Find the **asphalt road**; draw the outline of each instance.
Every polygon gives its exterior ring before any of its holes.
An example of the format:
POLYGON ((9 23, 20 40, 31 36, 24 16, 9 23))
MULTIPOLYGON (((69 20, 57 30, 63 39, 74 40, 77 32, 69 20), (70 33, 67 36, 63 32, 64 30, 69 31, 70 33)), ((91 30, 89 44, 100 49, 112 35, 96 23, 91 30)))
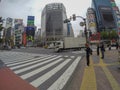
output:
POLYGON ((85 55, 85 53, 84 49, 80 50, 64 50, 58 53, 53 50, 55 49, 48 49, 37 47, 38 48, 31 47, 26 48, 14 49, 12 49, 12 51, 23 52, 33 53, 44 54, 58 55, 70 55, 68 56, 73 55, 78 56, 81 55, 79 56, 83 55, 81 56, 85 55))
POLYGON ((54 50, 53 49, 35 48, 23 48, 19 49, 14 49, 10 51, 1 52, 0 55, 1 60, 0 63, 2 65, 4 65, 3 62, 20 77, 26 80, 31 84, 36 87, 40 90, 61 90, 61 86, 62 88, 62 90, 120 90, 120 79, 118 79, 120 75, 120 63, 118 57, 118 50, 117 50, 114 48, 113 48, 109 51, 110 50, 106 49, 105 54, 105 58, 103 59, 101 59, 101 55, 99 56, 97 56, 95 49, 95 47, 93 51, 94 51, 92 56, 91 57, 90 62, 90 66, 88 67, 86 67, 86 63, 85 52, 84 50, 78 51, 69 50, 58 53, 54 52, 54 50), (43 71, 43 72, 39 72, 42 68, 46 68, 44 67, 48 67, 47 69, 43 71), (67 81, 68 82, 64 85, 64 82, 66 82, 66 81, 61 81, 61 80, 67 80, 67 81), (62 83, 63 86, 60 85, 59 81, 63 82, 62 83), (70 77, 69 79, 67 78, 69 75, 70 72, 70 77), (51 76, 53 72, 54 74, 55 75, 51 76), (59 77, 63 74, 62 78, 59 77), (58 88, 56 89, 52 89, 55 88, 58 86, 58 88), (40 60, 45 60, 43 61, 38 61, 40 60), (28 76, 30 75, 31 77, 29 78, 28 76), (57 82, 55 83, 53 85, 53 82, 57 82), (38 83, 41 83, 39 86, 38 83), (54 68, 58 67, 57 68, 57 69, 54 68), (35 72, 38 72, 38 74, 35 72), (51 78, 48 77, 52 76, 51 77, 51 78), (17 60, 18 58, 18 62, 17 60), (72 71, 72 75, 71 73, 72 71), (42 79, 42 83, 41 81, 42 79))
POLYGON ((77 70, 81 62, 81 60, 85 54, 85 52, 84 50, 80 51, 68 50, 58 53, 54 52, 54 50, 53 49, 35 48, 22 48, 20 49, 13 49, 9 51, 2 51, 0 54, 1 63, 4 62, 7 67, 9 67, 13 72, 19 76, 24 80, 25 80, 35 87, 40 90, 55 90, 53 89, 62 90, 66 90, 70 84, 72 79, 77 77, 73 77, 73 73, 76 73, 76 68, 77 70))

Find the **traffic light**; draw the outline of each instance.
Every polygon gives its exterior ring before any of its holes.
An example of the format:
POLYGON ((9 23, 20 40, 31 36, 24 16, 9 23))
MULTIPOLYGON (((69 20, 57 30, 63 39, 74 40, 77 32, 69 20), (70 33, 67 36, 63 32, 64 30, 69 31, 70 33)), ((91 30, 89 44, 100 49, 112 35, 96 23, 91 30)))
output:
POLYGON ((73 14, 73 21, 77 20, 76 19, 76 14, 73 14))

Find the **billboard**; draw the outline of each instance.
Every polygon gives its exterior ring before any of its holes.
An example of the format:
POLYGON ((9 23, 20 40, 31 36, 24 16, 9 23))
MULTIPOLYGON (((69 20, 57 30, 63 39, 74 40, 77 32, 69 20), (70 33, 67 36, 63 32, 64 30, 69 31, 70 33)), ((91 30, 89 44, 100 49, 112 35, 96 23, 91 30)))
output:
POLYGON ((30 35, 34 37, 35 31, 35 27, 28 27, 30 26, 26 27, 26 32, 27 36, 31 36, 30 35))
POLYGON ((94 33, 96 34, 92 34, 89 39, 91 43, 99 43, 101 39, 100 38, 100 33, 94 33))
POLYGON ((118 32, 120 38, 120 13, 119 9, 116 5, 115 1, 113 0, 111 0, 111 2, 112 8, 115 14, 116 21, 118 32))
MULTIPOLYGON (((106 28, 111 29, 116 29, 117 28, 115 18, 114 12, 112 6, 114 6, 115 6, 115 5, 113 2, 111 6, 111 3, 110 0, 96 0, 92 0, 92 8, 94 8, 96 15, 97 27, 99 31, 100 31, 106 28)), ((114 0, 111 0, 112 2, 114 0)))
POLYGON ((88 29, 93 33, 97 32, 96 31, 96 26, 97 28, 96 23, 95 10, 94 12, 93 8, 88 8, 87 13, 88 26, 88 29))
POLYGON ((100 13, 103 25, 104 28, 111 28, 109 29, 114 28, 116 27, 115 19, 114 15, 112 11, 112 8, 108 6, 99 6, 100 13))
POLYGON ((34 16, 28 16, 27 21, 27 26, 34 26, 34 22, 35 18, 34 16))

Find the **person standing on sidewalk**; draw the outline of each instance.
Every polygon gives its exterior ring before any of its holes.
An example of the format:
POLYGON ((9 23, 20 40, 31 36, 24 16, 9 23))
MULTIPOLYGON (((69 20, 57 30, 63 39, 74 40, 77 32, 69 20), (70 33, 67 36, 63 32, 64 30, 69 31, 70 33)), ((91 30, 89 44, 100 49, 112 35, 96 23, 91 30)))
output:
POLYGON ((85 47, 86 45, 86 50, 85 48, 86 52, 86 56, 87 66, 89 66, 90 62, 90 55, 92 55, 92 49, 90 48, 88 43, 86 43, 85 47))
POLYGON ((99 57, 99 50, 100 46, 99 48, 99 42, 97 45, 97 54, 99 57))
POLYGON ((116 49, 118 50, 119 45, 117 41, 116 44, 116 49))
POLYGON ((101 47, 101 51, 102 57, 100 58, 104 59, 104 54, 105 50, 104 43, 102 41, 101 45, 100 49, 101 47))
POLYGON ((111 44, 110 42, 108 48, 109 46, 109 50, 111 50, 111 44))

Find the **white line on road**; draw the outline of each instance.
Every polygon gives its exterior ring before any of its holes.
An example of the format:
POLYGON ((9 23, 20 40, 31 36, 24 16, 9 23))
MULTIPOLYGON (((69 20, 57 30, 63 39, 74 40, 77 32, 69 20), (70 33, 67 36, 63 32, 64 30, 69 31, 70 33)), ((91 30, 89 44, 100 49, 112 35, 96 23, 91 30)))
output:
POLYGON ((21 69, 14 71, 17 75, 18 74, 20 73, 31 69, 41 65, 54 60, 60 58, 62 56, 59 56, 48 60, 34 65, 21 69))
POLYGON ((37 69, 28 73, 21 76, 20 77, 24 79, 26 79, 37 74, 38 73, 39 73, 48 68, 61 61, 65 59, 61 58, 57 60, 56 61, 49 64, 43 67, 37 69))
POLYGON ((49 57, 45 57, 47 58, 42 57, 44 59, 41 59, 41 57, 39 58, 36 59, 36 58, 30 60, 19 62, 11 64, 6 65, 8 66, 12 66, 14 67, 10 69, 14 69, 19 68, 21 67, 35 63, 41 61, 51 58, 55 57, 56 56, 53 56, 49 57), (30 63, 22 64, 23 62, 26 63, 24 62, 30 62, 30 63), (17 65, 19 66, 14 66, 15 64, 16 65, 17 65), (34 62, 31 62, 29 61, 33 61, 34 62), (17 64, 21 64, 23 65, 20 65, 17 64), (37 61, 34 61, 35 59, 37 61))
POLYGON ((62 75, 57 79, 58 80, 54 82, 47 90, 62 90, 65 85, 67 82, 69 78, 70 78, 78 64, 81 59, 81 57, 77 57, 76 61, 75 59, 74 61, 69 67, 63 74, 64 75, 62 75))
POLYGON ((31 84, 36 87, 40 86, 40 85, 52 76, 57 72, 68 63, 71 59, 66 59, 65 61, 55 68, 44 75, 38 78, 30 83, 31 84))

